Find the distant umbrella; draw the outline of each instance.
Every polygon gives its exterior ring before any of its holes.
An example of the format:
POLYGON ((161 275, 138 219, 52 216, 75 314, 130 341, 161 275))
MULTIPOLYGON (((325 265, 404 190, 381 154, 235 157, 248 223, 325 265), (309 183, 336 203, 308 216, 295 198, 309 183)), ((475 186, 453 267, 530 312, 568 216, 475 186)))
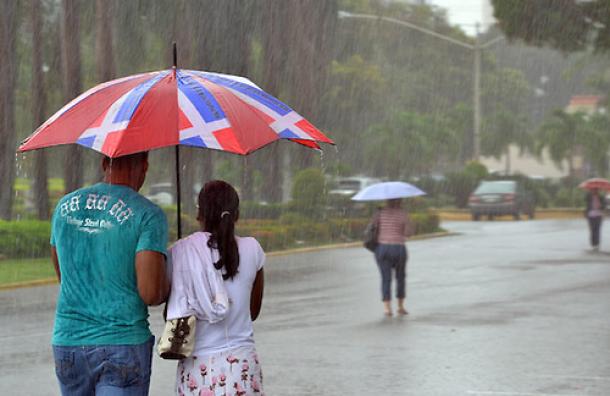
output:
POLYGON ((409 183, 393 181, 394 182, 384 182, 371 185, 360 191, 354 197, 350 198, 355 201, 371 201, 406 198, 425 195, 426 193, 415 186, 409 183))
POLYGON ((607 179, 599 178, 592 178, 582 182, 578 187, 584 189, 590 190, 593 189, 597 189, 610 190, 610 183, 607 179))

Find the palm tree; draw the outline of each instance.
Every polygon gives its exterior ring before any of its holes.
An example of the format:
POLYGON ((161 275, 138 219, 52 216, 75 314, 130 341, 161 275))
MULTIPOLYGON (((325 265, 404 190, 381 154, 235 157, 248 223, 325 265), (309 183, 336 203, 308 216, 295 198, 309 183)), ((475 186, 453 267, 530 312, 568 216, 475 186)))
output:
POLYGON ((583 113, 568 113, 563 110, 556 110, 549 119, 548 119, 540 126, 536 140, 535 147, 536 154, 540 157, 544 149, 548 149, 551 159, 561 168, 562 163, 565 159, 568 164, 568 171, 570 176, 574 176, 574 159, 578 151, 585 120, 583 113))
MULTIPOLYGON (((80 2, 77 0, 62 0, 62 7, 63 15, 62 24, 62 57, 64 101, 67 102, 73 99, 82 92, 82 88, 80 46, 80 2)), ((67 149, 68 152, 65 157, 64 169, 65 187, 66 192, 70 192, 75 190, 83 184, 82 149, 76 145, 70 145, 67 149)))
POLYGON ((482 152, 486 155, 492 156, 498 159, 505 155, 505 173, 510 175, 511 167, 510 146, 517 145, 521 151, 531 148, 533 143, 531 137, 526 131, 526 123, 524 118, 513 114, 504 109, 502 109, 485 120, 484 125, 481 142, 482 152))
POLYGON ((582 140, 583 153, 590 166, 591 175, 606 176, 608 169, 608 152, 610 148, 610 131, 609 124, 610 120, 607 114, 595 114, 586 118, 586 122, 583 129, 581 138, 582 140))
MULTIPOLYGON (((46 93, 42 68, 42 25, 41 11, 42 5, 40 0, 31 0, 32 48, 32 79, 31 83, 32 97, 32 114, 35 125, 40 125, 45 121, 46 93)), ((39 150, 35 153, 34 176, 34 197, 39 220, 47 220, 50 215, 47 174, 47 153, 43 150, 39 150)))
POLYGON ((2 188, 0 188, 0 218, 8 220, 11 218, 14 193, 13 185, 15 176, 15 162, 14 158, 15 142, 15 89, 18 68, 16 56, 17 24, 19 12, 19 3, 15 1, 0 1, 0 90, 3 94, 0 94, 0 180, 2 180, 2 188))

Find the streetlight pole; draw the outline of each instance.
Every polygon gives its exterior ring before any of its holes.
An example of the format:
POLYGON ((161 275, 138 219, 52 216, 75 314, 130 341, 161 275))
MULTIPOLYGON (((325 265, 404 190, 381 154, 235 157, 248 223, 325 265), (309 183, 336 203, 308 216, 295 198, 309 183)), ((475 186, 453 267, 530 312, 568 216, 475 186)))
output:
POLYGON ((476 36, 474 45, 459 40, 449 36, 444 35, 429 29, 421 27, 412 23, 389 17, 366 14, 360 14, 343 11, 339 11, 337 16, 341 19, 359 19, 383 21, 403 26, 454 44, 467 49, 473 51, 474 55, 473 80, 473 122, 474 126, 473 131, 473 159, 477 162, 480 158, 480 141, 481 119, 481 108, 480 104, 481 94, 480 80, 481 76, 481 50, 503 39, 501 36, 483 44, 480 44, 479 37, 479 24, 476 25, 476 36))
POLYGON ((481 51, 479 43, 479 24, 477 23, 475 27, 475 43, 473 48, 474 54, 474 65, 473 80, 474 84, 473 88, 474 120, 473 149, 473 158, 476 162, 480 160, 480 135, 481 115, 480 102, 481 94, 480 85, 481 63, 481 51))

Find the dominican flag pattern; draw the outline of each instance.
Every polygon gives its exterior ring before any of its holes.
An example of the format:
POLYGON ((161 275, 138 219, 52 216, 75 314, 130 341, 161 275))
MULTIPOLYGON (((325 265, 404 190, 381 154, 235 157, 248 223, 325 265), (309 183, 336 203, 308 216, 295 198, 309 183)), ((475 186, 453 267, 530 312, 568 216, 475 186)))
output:
POLYGON ((103 83, 87 91, 62 108, 21 144, 19 152, 59 145, 75 143, 113 157, 170 146, 177 144, 218 150, 245 155, 279 139, 286 139, 314 149, 320 149, 319 143, 335 144, 330 139, 287 105, 262 90, 248 79, 230 75, 182 69, 173 69, 156 72, 139 74, 103 83))

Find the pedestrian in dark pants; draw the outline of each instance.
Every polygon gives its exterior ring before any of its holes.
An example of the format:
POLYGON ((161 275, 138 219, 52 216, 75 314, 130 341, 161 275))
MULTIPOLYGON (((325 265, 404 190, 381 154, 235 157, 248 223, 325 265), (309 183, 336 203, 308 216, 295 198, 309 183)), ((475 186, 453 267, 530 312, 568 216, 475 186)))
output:
POLYGON ((406 238, 411 235, 412 231, 411 223, 407 214, 401 207, 401 199, 389 199, 386 207, 378 211, 373 221, 378 225, 378 245, 375 251, 375 256, 381 276, 381 282, 382 300, 384 304, 384 314, 388 316, 393 316, 391 305, 391 293, 392 273, 394 272, 396 280, 396 295, 398 303, 397 310, 398 314, 405 315, 408 313, 404 306, 406 294, 406 265, 408 256, 405 244, 406 238))
POLYGON ((588 221, 590 232, 590 242, 592 247, 595 251, 599 250, 600 235, 600 231, 603 218, 603 211, 605 210, 606 204, 605 198, 598 189, 592 189, 586 196, 586 206, 585 215, 588 221))

